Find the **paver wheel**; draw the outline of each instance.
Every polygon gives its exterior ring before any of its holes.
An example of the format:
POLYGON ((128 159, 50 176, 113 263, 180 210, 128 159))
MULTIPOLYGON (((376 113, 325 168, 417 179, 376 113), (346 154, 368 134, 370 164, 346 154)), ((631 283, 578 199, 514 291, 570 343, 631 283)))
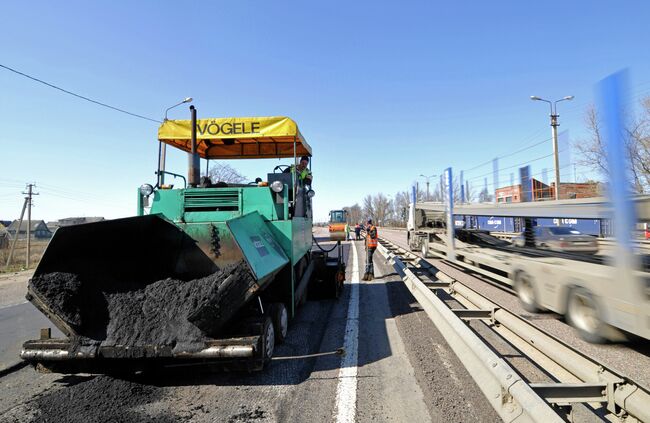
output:
POLYGON ((270 316, 273 323, 275 335, 275 341, 279 344, 283 343, 286 338, 288 330, 288 313, 286 308, 283 303, 274 303, 271 305, 270 316))
POLYGON ((263 328, 262 335, 263 356, 265 364, 266 363, 270 362, 274 352, 275 344, 275 332, 271 317, 266 317, 263 328))

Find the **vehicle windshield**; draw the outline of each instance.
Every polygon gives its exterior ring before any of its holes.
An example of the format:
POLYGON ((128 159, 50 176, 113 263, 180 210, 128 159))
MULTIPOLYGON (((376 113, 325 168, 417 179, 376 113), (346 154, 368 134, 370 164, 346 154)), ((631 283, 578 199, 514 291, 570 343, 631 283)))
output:
POLYGON ((579 231, 571 227, 552 227, 548 229, 552 234, 557 235, 580 235, 583 234, 579 231))
POLYGON ((339 211, 334 211, 330 212, 330 221, 333 223, 345 223, 346 221, 345 212, 342 210, 337 210, 339 211))

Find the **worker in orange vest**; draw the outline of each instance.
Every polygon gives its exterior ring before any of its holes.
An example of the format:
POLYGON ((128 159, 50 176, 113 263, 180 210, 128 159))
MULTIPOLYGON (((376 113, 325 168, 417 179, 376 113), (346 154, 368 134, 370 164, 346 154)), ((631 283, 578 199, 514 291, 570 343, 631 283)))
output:
POLYGON ((372 280, 374 276, 373 255, 377 247, 378 243, 378 235, 377 228, 372 224, 372 220, 368 218, 366 229, 366 265, 363 280, 368 281, 372 280))

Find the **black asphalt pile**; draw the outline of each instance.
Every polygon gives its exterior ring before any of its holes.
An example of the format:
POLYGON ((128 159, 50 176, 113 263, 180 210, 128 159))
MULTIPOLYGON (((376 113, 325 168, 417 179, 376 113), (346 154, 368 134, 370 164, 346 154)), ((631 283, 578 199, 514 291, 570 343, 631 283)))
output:
POLYGON ((81 277, 70 273, 49 273, 32 278, 29 285, 45 302, 52 311, 71 325, 80 336, 79 342, 84 345, 124 346, 170 346, 176 351, 193 351, 202 348, 207 335, 216 336, 221 328, 244 304, 247 292, 256 282, 246 263, 242 261, 234 265, 225 267, 218 272, 202 278, 185 281, 170 278, 154 282, 144 286, 112 281, 101 281, 99 277, 90 281, 88 276, 81 277))
POLYGON ((181 420, 173 416, 172 410, 148 406, 162 399, 165 393, 165 388, 158 387, 131 381, 112 378, 108 376, 99 376, 87 381, 62 389, 58 389, 37 398, 30 404, 30 408, 34 407, 36 412, 32 422, 65 422, 69 423, 108 422, 112 423, 131 422, 157 422, 166 423, 176 422, 181 420))

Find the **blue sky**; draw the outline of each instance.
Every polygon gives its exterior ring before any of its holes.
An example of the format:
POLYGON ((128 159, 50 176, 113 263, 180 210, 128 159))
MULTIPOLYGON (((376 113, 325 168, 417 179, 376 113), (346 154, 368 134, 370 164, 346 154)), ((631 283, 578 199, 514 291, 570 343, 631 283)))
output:
MULTIPOLYGON (((394 193, 408 188, 421 174, 439 174, 450 165, 458 172, 549 138, 548 105, 528 100, 530 94, 553 99, 575 94, 576 100, 559 104, 561 128, 575 141, 584 137, 584 108, 594 100, 594 83, 625 66, 631 69, 631 96, 650 94, 647 23, 650 6, 647 2, 560 1, 532 2, 250 2, 116 2, 40 2, 3 4, 0 63, 82 94, 142 115, 161 119, 165 108, 187 96, 193 96, 200 117, 284 115, 294 118, 313 148, 317 219, 325 219, 328 210, 359 202, 367 193, 394 193)), ((0 219, 16 219, 22 204, 22 190, 25 182, 36 182, 40 193, 32 216, 49 220, 78 215, 126 216, 135 213, 136 187, 155 178, 157 125, 84 102, 0 69, 0 219)), ((552 152, 550 141, 499 161, 502 168, 521 164, 552 152)), ((268 172, 278 161, 232 162, 251 180, 268 172)), ((186 173, 186 154, 173 152, 167 169, 186 173)), ((491 163, 465 174, 476 185, 483 185, 482 174, 491 174, 491 163)), ((551 167, 550 158, 531 163, 534 174, 551 167)), ((188 118, 187 108, 171 111, 170 118, 188 118)), ((512 169, 501 173, 502 184, 509 182, 512 169)), ((590 175, 585 169, 577 168, 578 178, 590 175)))

